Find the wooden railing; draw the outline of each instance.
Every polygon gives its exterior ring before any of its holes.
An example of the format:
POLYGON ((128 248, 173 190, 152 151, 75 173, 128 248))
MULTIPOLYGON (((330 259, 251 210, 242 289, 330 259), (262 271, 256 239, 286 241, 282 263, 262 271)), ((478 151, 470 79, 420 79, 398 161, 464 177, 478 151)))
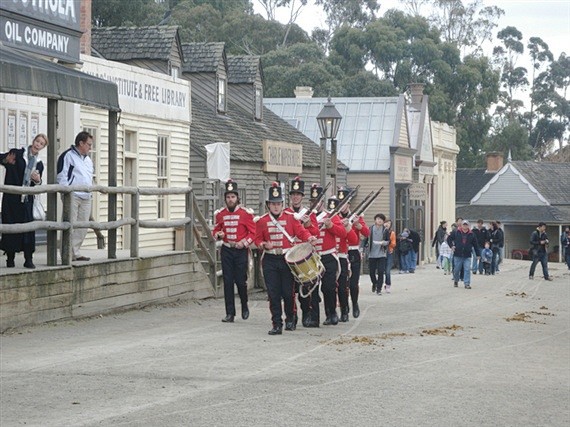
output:
MULTIPOLYGON (((188 251, 195 249, 196 242, 206 256, 209 267, 210 279, 215 291, 217 282, 216 273, 217 259, 215 241, 209 231, 208 223, 200 211, 195 197, 191 187, 177 188, 119 187, 111 187, 98 185, 92 186, 75 185, 69 186, 51 184, 31 187, 0 185, 0 192, 22 195, 30 194, 37 195, 45 193, 49 194, 58 193, 62 195, 63 203, 61 221, 55 220, 38 221, 16 224, 0 224, 0 233, 10 234, 44 230, 55 233, 62 231, 61 258, 63 265, 70 265, 72 260, 71 245, 71 237, 73 229, 80 228, 89 228, 95 230, 115 230, 126 225, 131 227, 130 240, 130 257, 139 257, 139 236, 140 228, 175 228, 184 227, 185 244, 184 249, 188 251), (131 196, 131 216, 116 220, 104 222, 94 221, 71 221, 72 195, 74 191, 85 192, 96 192, 113 195, 122 194, 131 196), (140 220, 139 215, 140 196, 180 195, 185 194, 185 216, 179 219, 169 220, 140 220), (202 235, 209 236, 207 246, 200 236, 198 223, 203 230, 202 235)), ((108 254, 108 259, 116 259, 116 250, 117 244, 116 233, 109 233, 107 246, 108 254)), ((57 217, 56 206, 50 206, 50 200, 58 200, 48 197, 48 219, 57 217)), ((57 253, 48 253, 48 265, 57 265, 57 253)), ((48 233, 48 251, 58 252, 56 244, 50 245, 50 236, 48 233)), ((108 217, 116 218, 116 212, 108 217)))

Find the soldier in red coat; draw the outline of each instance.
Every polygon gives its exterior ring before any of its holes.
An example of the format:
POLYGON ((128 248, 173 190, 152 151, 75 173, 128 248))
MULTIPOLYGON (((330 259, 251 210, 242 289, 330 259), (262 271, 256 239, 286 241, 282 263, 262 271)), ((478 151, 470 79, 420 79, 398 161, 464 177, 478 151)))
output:
POLYGON ((282 315, 285 311, 285 329, 292 331, 296 328, 294 318, 294 277, 285 260, 285 255, 294 245, 297 239, 302 242, 313 242, 317 239, 296 219, 292 213, 283 210, 283 199, 282 190, 278 183, 273 183, 269 190, 267 205, 269 212, 260 217, 256 224, 255 245, 264 251, 262 258, 262 267, 269 300, 272 323, 272 328, 267 334, 272 335, 282 335, 283 323, 282 315), (283 299, 283 309, 281 303, 283 299))
MULTIPOLYGON (((303 206, 303 202, 305 186, 305 182, 298 176, 291 181, 289 194, 290 200, 290 206, 285 209, 285 212, 292 213, 297 220, 314 236, 318 236, 320 231, 317 226, 316 216, 307 206, 303 206)), ((303 326, 307 327, 307 323, 309 319, 310 307, 310 295, 303 297, 299 294, 299 283, 295 280, 295 295, 299 295, 299 300, 302 313, 302 322, 303 326)), ((295 320, 295 326, 297 323, 297 305, 294 300, 295 320)))
POLYGON ((236 285, 241 302, 242 319, 246 320, 249 316, 247 286, 247 279, 249 247, 253 242, 255 235, 255 225, 252 212, 247 210, 240 206, 237 183, 230 179, 225 184, 225 191, 224 195, 226 206, 215 212, 215 226, 212 232, 214 238, 222 241, 221 254, 221 259, 224 287, 224 293, 226 316, 221 322, 233 322, 236 315, 234 284, 236 285))
MULTIPOLYGON (((322 279, 321 289, 323 296, 326 318, 322 325, 337 325, 339 320, 336 310, 337 300, 337 281, 339 273, 339 260, 337 255, 336 238, 345 239, 347 234, 346 230, 337 215, 329 217, 330 213, 325 210, 316 215, 319 222, 320 233, 315 247, 320 256, 325 269, 322 279)), ((310 326, 314 326, 316 321, 318 327, 320 317, 318 301, 313 301, 311 309, 311 322, 310 326)), ((328 204, 329 209, 334 209, 335 205, 330 198, 328 204)), ((339 200, 334 198, 336 204, 339 200)))
POLYGON ((350 266, 349 291, 352 304, 352 313, 354 318, 358 318, 360 314, 358 302, 359 292, 359 283, 361 267, 361 260, 360 241, 366 239, 370 234, 370 229, 366 224, 362 216, 353 215, 350 210, 350 202, 341 213, 345 226, 350 226, 352 231, 347 234, 348 254, 348 259, 350 266))

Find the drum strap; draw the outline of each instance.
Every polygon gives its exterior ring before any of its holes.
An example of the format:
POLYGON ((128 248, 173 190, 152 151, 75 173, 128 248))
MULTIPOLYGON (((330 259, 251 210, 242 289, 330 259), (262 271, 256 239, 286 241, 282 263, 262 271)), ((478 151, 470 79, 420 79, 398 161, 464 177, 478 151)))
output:
POLYGON ((280 223, 270 214, 270 218, 274 226, 276 226, 279 230, 289 241, 292 245, 294 243, 294 239, 290 236, 280 223))

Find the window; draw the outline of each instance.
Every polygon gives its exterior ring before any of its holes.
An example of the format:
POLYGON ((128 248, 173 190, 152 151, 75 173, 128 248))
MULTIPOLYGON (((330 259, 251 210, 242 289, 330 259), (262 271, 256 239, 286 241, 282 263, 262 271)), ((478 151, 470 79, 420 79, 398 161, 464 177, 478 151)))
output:
POLYGON ((217 110, 220 112, 225 112, 226 110, 226 91, 227 93, 226 79, 222 77, 218 77, 217 100, 217 110))
POLYGON ((132 157, 128 155, 130 154, 132 155, 137 153, 137 133, 132 131, 129 131, 125 130, 124 139, 124 147, 125 155, 129 157, 132 157))
POLYGON ((179 76, 179 67, 173 66, 172 65, 170 75, 173 77, 178 78, 179 76))
POLYGON ((263 100, 263 91, 261 86, 256 85, 255 88, 255 119, 260 121, 261 119, 262 121, 263 100))
MULTIPOLYGON (((168 136, 158 136, 157 145, 157 188, 168 188, 168 136)), ((167 218, 167 195, 158 195, 157 200, 157 218, 167 218)))

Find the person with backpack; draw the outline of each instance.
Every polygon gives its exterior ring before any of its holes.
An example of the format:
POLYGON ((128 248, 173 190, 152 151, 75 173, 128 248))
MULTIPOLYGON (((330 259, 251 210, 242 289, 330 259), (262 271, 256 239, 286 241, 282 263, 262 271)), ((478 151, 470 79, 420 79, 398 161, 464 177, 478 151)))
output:
POLYGON ((408 273, 410 269, 411 259, 411 253, 410 253, 413 249, 412 244, 412 240, 410 239, 408 230, 404 229, 399 238, 397 246, 398 251, 399 255, 400 269, 400 274, 408 273))
POLYGON ((533 280, 536 266, 540 262, 542 267, 544 279, 551 282, 553 280, 548 271, 547 258, 547 249, 550 242, 546 233, 546 224, 541 221, 535 231, 531 234, 530 241, 531 247, 529 251, 532 257, 532 263, 529 272, 529 280, 533 280))

